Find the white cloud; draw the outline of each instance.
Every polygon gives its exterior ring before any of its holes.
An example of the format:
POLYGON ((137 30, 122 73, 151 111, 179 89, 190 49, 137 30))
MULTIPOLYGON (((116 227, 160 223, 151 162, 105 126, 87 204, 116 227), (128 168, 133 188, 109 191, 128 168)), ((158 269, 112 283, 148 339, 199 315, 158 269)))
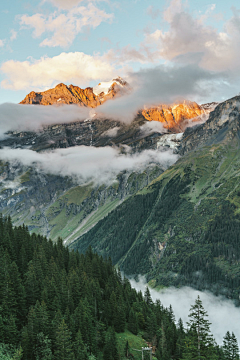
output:
MULTIPOLYGON (((159 292, 151 288, 150 290, 152 298, 155 302, 158 298, 165 307, 169 307, 171 304, 177 321, 181 317, 185 324, 190 319, 188 318, 190 306, 194 304, 197 297, 199 295, 203 303, 203 305, 209 316, 209 321, 212 323, 211 330, 218 344, 222 346, 222 341, 227 331, 234 332, 240 342, 240 330, 239 326, 240 318, 240 309, 235 307, 233 301, 229 300, 220 296, 216 297, 211 293, 198 291, 188 287, 184 287, 179 289, 175 288, 168 288, 159 292)), ((132 286, 138 291, 144 292, 146 288, 146 283, 143 277, 140 277, 141 281, 137 282, 133 280, 130 280, 132 286)))
POLYGON ((104 137, 116 137, 119 129, 121 128, 119 127, 113 127, 115 128, 111 128, 103 133, 102 134, 101 136, 104 137))
POLYGON ((154 132, 165 133, 167 132, 162 123, 157 121, 150 121, 148 122, 147 122, 143 125, 140 128, 141 131, 145 136, 154 132))
POLYGON ((181 0, 172 0, 169 7, 164 11, 164 20, 169 24, 169 30, 165 31, 158 29, 151 33, 146 35, 144 44, 151 47, 151 51, 158 51, 158 57, 166 60, 185 63, 196 63, 205 69, 217 71, 234 70, 239 69, 240 43, 240 18, 239 14, 235 9, 232 18, 225 22, 223 31, 219 31, 215 28, 205 24, 210 17, 214 16, 215 4, 211 4, 207 9, 205 13, 198 17, 196 17, 189 13, 181 0))
POLYGON ((11 40, 12 41, 16 39, 17 37, 17 33, 13 28, 10 33, 11 33, 10 41, 11 40))
POLYGON ((194 65, 182 66, 163 66, 147 69, 143 69, 134 73, 130 73, 126 80, 130 83, 131 88, 134 89, 131 93, 108 101, 95 109, 98 117, 118 119, 126 122, 130 122, 144 106, 149 107, 155 107, 161 104, 170 104, 186 99, 200 103, 205 102, 217 95, 219 91, 224 91, 227 87, 224 81, 224 74, 216 73, 204 70, 199 67, 194 65))
POLYGON ((160 13, 160 10, 155 8, 154 6, 150 5, 147 9, 147 13, 153 20, 157 19, 160 15, 161 11, 160 13))
POLYGON ((45 106, 23 105, 15 104, 5 103, 0 105, 0 138, 4 136, 7 131, 36 131, 40 130, 45 126, 55 124, 68 123, 76 121, 82 121, 85 119, 90 117, 88 108, 75 105, 51 106, 45 106))
POLYGON ((8 148, 0 149, 0 159, 7 161, 20 163, 25 166, 32 166, 46 173, 64 176, 70 176, 78 179, 79 183, 92 182, 99 184, 106 184, 110 183, 116 179, 117 174, 122 171, 143 171, 151 163, 158 164, 165 168, 173 164, 179 158, 170 151, 162 152, 158 150, 144 150, 143 152, 134 154, 121 154, 118 149, 111 147, 101 147, 77 146, 65 149, 59 149, 49 152, 39 153, 26 149, 12 149, 8 148))
POLYGON ((26 26, 34 29, 33 34, 34 37, 39 37, 45 33, 49 33, 53 35, 44 39, 40 44, 40 46, 47 46, 54 47, 58 46, 65 47, 71 45, 77 35, 78 34, 83 31, 84 27, 96 28, 103 22, 111 22, 113 18, 113 14, 109 14, 94 5, 95 4, 90 3, 86 6, 75 7, 67 12, 60 12, 56 11, 49 15, 39 14, 35 14, 31 16, 23 15, 20 18, 20 23, 22 27, 26 26))
POLYGON ((0 39, 0 47, 3 47, 5 43, 5 40, 0 39))
POLYGON ((102 79, 102 81, 111 79, 116 74, 114 68, 100 56, 95 56, 87 55, 81 52, 69 53, 62 53, 52 58, 47 57, 43 57, 39 60, 32 59, 27 61, 20 61, 10 60, 3 63, 0 69, 7 78, 3 80, 1 84, 3 88, 15 90, 27 89, 44 90, 53 86, 60 82, 78 84, 81 86, 88 85, 89 81, 102 79))
POLYGON ((45 2, 48 1, 52 3, 54 5, 60 8, 65 9, 69 9, 75 6, 76 6, 83 1, 85 0, 45 0, 45 2))

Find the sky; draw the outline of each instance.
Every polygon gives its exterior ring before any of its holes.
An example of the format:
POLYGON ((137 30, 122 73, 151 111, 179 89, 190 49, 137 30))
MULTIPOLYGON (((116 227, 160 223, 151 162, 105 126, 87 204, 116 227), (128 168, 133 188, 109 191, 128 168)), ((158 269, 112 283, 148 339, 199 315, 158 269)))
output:
POLYGON ((240 86, 240 64, 239 60, 240 44, 240 7, 239 0, 219 0, 215 2, 204 0, 88 0, 14 0, 0 2, 0 103, 9 102, 18 103, 31 91, 44 91, 62 82, 82 87, 93 86, 102 81, 108 81, 119 75, 133 83, 140 82, 142 87, 149 85, 149 76, 158 81, 154 89, 161 103, 166 83, 171 82, 168 93, 174 90, 180 96, 187 96, 199 102, 220 101, 238 94, 240 86), (184 77, 186 76, 188 87, 186 92, 184 77), (163 73, 166 78, 162 83, 163 73))

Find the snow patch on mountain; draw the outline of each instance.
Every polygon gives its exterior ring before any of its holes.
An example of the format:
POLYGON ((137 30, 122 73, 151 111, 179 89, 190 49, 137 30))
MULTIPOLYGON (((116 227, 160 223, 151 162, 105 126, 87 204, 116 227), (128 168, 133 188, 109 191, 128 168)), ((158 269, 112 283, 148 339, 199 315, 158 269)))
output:
POLYGON ((181 141, 183 137, 183 133, 179 133, 175 134, 169 134, 163 135, 157 143, 157 148, 166 147, 166 146, 170 148, 171 149, 177 149, 180 145, 181 141))
POLYGON ((106 95, 108 94, 113 86, 114 83, 117 83, 118 85, 118 86, 122 87, 127 84, 126 83, 122 78, 118 77, 117 78, 107 82, 102 82, 98 84, 98 85, 93 88, 93 91, 95 95, 100 95, 98 94, 104 93, 106 95))

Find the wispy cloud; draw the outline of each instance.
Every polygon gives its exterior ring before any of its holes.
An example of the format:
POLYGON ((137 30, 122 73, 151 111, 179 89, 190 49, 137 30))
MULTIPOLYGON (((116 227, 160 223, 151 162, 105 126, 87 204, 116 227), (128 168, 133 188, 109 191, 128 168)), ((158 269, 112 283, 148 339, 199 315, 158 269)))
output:
POLYGON ((4 137, 4 134, 8 131, 35 131, 42 130, 43 127, 48 125, 74 122, 75 121, 82 121, 90 116, 89 111, 86 107, 80 107, 76 105, 54 106, 46 106, 22 105, 7 103, 3 103, 5 104, 0 104, 0 137, 4 137))
POLYGON ((183 6, 183 1, 179 0, 172 0, 169 7, 164 11, 164 20, 168 23, 169 28, 166 32, 161 29, 156 29, 151 33, 146 35, 144 44, 151 47, 152 51, 158 51, 158 58, 181 63, 193 63, 198 64, 204 69, 222 71, 239 69, 240 41, 240 17, 238 12, 233 7, 233 16, 225 22, 223 31, 220 31, 212 26, 206 24, 206 20, 214 16, 215 4, 210 5, 204 14, 197 16, 192 15, 188 10, 187 6, 183 6))
POLYGON ((160 104, 169 104, 186 99, 199 102, 203 102, 211 96, 212 98, 219 91, 227 88, 225 81, 226 77, 224 73, 217 73, 205 70, 196 65, 180 66, 169 66, 164 65, 148 69, 143 69, 137 72, 129 73, 127 79, 131 86, 133 91, 126 95, 107 102, 95 109, 98 117, 104 117, 116 119, 127 122, 130 122, 144 106, 149 107, 154 107, 160 104))
POLYGON ((179 158, 170 151, 162 152, 158 150, 146 150, 140 153, 132 154, 121 154, 118 149, 111 147, 101 147, 77 146, 65 149, 59 149, 49 152, 39 153, 26 149, 9 149, 11 148, 0 149, 0 159, 6 161, 17 162, 25 166, 30 166, 34 165, 35 168, 46 173, 64 176, 70 176, 76 178, 79 183, 93 182, 99 184, 108 184, 115 180, 117 175, 122 171, 143 171, 151 163, 161 165, 164 169, 173 164, 179 158))
POLYGON ((76 6, 80 3, 84 1, 85 0, 66 0, 68 1, 64 0, 45 0, 42 2, 49 2, 53 4, 53 5, 58 7, 62 9, 71 9, 71 8, 76 6))
POLYGON ((53 57, 42 57, 41 59, 37 60, 32 59, 27 61, 22 61, 10 60, 3 63, 1 67, 1 71, 6 77, 1 84, 3 88, 15 90, 29 89, 40 90, 44 90, 53 86, 60 82, 79 84, 81 86, 88 85, 89 81, 94 80, 108 80, 114 77, 115 73, 115 68, 102 57, 97 55, 95 56, 88 55, 81 52, 69 53, 63 53, 53 57))
POLYGON ((10 40, 12 41, 16 39, 17 37, 17 32, 13 29, 10 31, 11 35, 10 40))
MULTIPOLYGON (((87 6, 74 7, 68 11, 56 11, 50 15, 46 15, 42 13, 38 13, 31 16, 25 14, 25 15, 20 16, 20 25, 23 27, 29 27, 34 29, 33 34, 34 37, 39 37, 46 33, 49 34, 53 34, 49 37, 47 37, 39 44, 42 46, 57 47, 55 46, 66 47, 71 45, 77 35, 85 28, 91 28, 95 29, 97 27, 103 22, 111 22, 113 19, 113 14, 109 14, 97 7, 92 3, 89 2, 87 6)), ((72 3, 67 1, 69 5, 72 3)))

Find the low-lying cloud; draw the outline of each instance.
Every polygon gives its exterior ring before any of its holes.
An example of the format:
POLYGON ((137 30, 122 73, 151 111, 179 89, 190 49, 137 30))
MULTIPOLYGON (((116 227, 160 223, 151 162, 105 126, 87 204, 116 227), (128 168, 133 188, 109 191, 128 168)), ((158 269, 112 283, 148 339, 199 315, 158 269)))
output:
POLYGON ((0 138, 4 136, 7 131, 36 131, 41 130, 44 126, 56 124, 66 123, 70 123, 76 121, 82 121, 90 117, 91 117, 91 109, 84 107, 80 107, 76 105, 52 106, 28 105, 22 105, 9 103, 0 104, 0 138))
POLYGON ((146 136, 147 135, 153 133, 153 132, 157 132, 162 134, 167 132, 166 127, 165 129, 163 123, 157 121, 147 121, 144 125, 140 126, 141 133, 146 136))
MULTIPOLYGON (((240 320, 240 309, 236 307, 232 301, 220 296, 216 297, 211 292, 203 292, 195 290, 189 287, 183 287, 179 289, 175 288, 169 288, 159 291, 150 288, 152 298, 155 302, 158 298, 165 307, 172 305, 176 321, 181 317, 184 322, 185 327, 188 320, 190 306, 194 304, 197 297, 199 295, 203 303, 203 305, 208 314, 208 320, 212 323, 211 330, 218 344, 222 346, 222 341, 227 331, 234 332, 240 342, 240 330, 239 326, 240 320)), ((139 283, 134 280, 130 280, 131 284, 136 290, 144 292, 146 288, 146 282, 143 277, 139 283)))
POLYGON ((93 182, 97 184, 108 184, 115 180, 117 175, 123 171, 143 171, 151 162, 159 165, 166 169, 178 159, 178 156, 169 151, 162 152, 159 150, 144 150, 143 152, 134 154, 121 154, 118 149, 111 147, 99 147, 77 146, 65 149, 58 149, 48 152, 40 153, 27 149, 14 149, 6 148, 0 149, 0 159, 6 161, 19 163, 25 166, 33 166, 40 171, 50 174, 65 176, 71 176, 80 183, 93 182))

